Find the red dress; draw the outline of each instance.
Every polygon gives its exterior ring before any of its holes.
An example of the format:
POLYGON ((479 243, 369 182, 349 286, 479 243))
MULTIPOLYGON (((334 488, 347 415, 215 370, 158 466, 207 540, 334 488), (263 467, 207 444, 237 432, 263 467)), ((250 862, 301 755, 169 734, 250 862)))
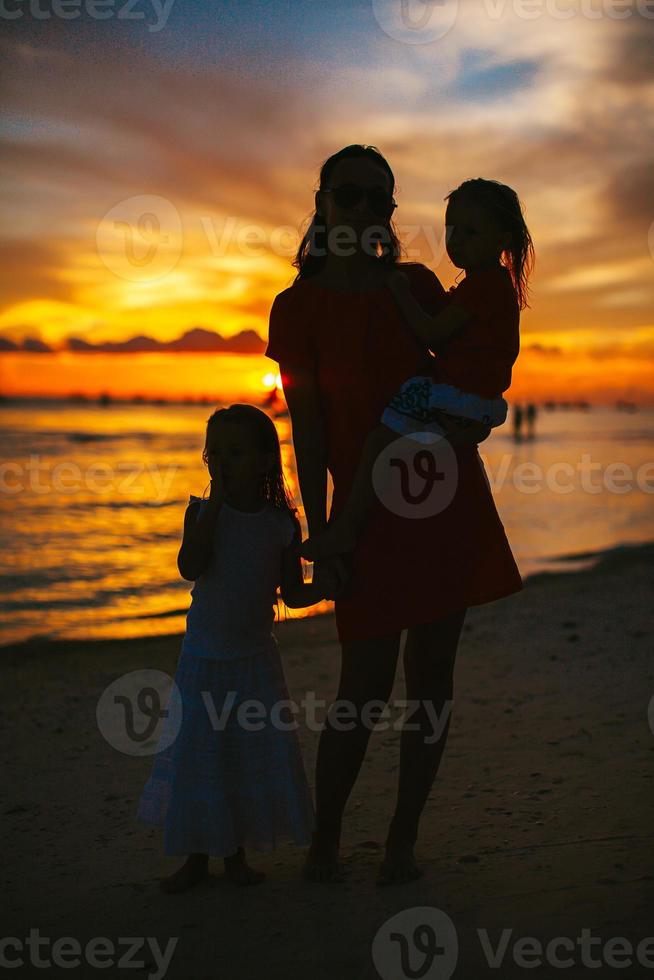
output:
POLYGON ((490 269, 469 272, 463 281, 447 294, 449 302, 468 311, 474 317, 459 334, 451 338, 443 355, 434 359, 438 369, 438 379, 454 385, 464 391, 492 399, 508 389, 511 384, 511 369, 519 353, 519 332, 520 310, 508 268, 498 265, 490 269))
MULTIPOLYGON (((469 606, 482 604, 519 591, 523 585, 493 500, 490 487, 476 446, 455 446, 458 475, 454 497, 443 511, 420 519, 406 518, 375 502, 349 562, 352 577, 334 606, 340 643, 380 636, 432 621, 469 606)), ((378 424, 385 406, 403 381, 425 369, 425 357, 432 358, 404 322, 388 287, 364 293, 332 291, 308 279, 299 281, 276 296, 271 311, 266 355, 285 366, 303 366, 314 370, 321 395, 328 447, 328 467, 334 483, 331 516, 337 516, 346 501, 367 432, 378 424)), ((416 298, 428 312, 436 313, 447 301, 446 294, 434 272, 419 264, 403 264, 416 298)))

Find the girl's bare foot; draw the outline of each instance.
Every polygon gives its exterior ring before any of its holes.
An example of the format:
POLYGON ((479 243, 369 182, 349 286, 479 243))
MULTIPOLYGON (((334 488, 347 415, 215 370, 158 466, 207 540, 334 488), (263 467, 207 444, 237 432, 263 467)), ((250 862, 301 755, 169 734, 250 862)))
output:
POLYGON ((208 855, 196 854, 189 856, 185 864, 173 874, 160 881, 160 889, 169 894, 181 892, 190 888, 208 876, 208 855))
POLYGON ((343 868, 338 859, 339 851, 338 841, 333 837, 314 832, 312 836, 312 842, 306 856, 303 872, 304 880, 315 881, 331 881, 340 882, 344 880, 343 868))
POLYGON ((318 535, 306 539, 299 547, 299 554, 306 559, 312 561, 334 555, 353 551, 356 545, 356 535, 354 529, 348 524, 341 520, 337 520, 318 535))
POLYGON ((262 882, 266 877, 265 873, 261 871, 257 871, 248 865, 246 860, 244 848, 239 846, 235 854, 228 856, 224 858, 225 873, 227 878, 233 883, 241 885, 253 885, 262 882))
POLYGON ((380 867, 380 872, 376 884, 380 886, 405 883, 422 877, 424 873, 416 864, 413 852, 413 845, 410 841, 402 842, 397 841, 392 843, 387 843, 385 858, 380 867))

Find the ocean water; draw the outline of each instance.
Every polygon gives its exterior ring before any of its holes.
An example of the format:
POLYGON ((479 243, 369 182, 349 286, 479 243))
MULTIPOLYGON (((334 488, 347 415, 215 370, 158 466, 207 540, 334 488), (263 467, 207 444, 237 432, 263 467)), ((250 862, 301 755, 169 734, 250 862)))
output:
MULTIPOLYGON (((0 466, 0 516, 3 547, 0 557, 0 643, 37 637, 74 638, 141 636, 183 631, 191 584, 180 578, 175 564, 188 494, 202 494, 209 481, 201 457, 206 419, 214 407, 205 405, 89 404, 34 402, 0 404, 3 456, 0 466)), ((539 410, 534 437, 515 440, 510 419, 480 446, 480 455, 503 523, 523 577, 542 570, 586 567, 605 549, 654 539, 654 408, 641 408, 633 413, 595 406, 588 410, 539 410)), ((299 499, 288 417, 279 415, 276 419, 287 481, 298 505, 299 499)), ((333 607, 326 601, 305 611, 279 609, 288 618, 319 613, 333 607)))

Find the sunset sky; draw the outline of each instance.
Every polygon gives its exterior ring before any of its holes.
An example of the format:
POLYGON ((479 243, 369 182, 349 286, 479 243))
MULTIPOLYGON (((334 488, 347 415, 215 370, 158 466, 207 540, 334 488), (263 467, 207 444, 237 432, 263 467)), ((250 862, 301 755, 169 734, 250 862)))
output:
MULTIPOLYGON (((428 264, 449 287, 456 272, 442 250, 444 196, 465 178, 482 176, 508 182, 520 195, 538 255, 529 308, 522 316, 522 352, 514 373, 516 392, 545 397, 629 397, 654 403, 654 0, 579 0, 431 0, 366 0, 168 1, 168 5, 141 0, 123 17, 124 0, 105 3, 106 20, 93 19, 87 0, 80 0, 78 19, 42 16, 49 4, 12 3, 19 16, 3 23, 2 58, 4 64, 0 337, 39 337, 57 347, 73 336, 92 341, 125 339, 141 332, 166 341, 197 325, 228 336, 251 327, 265 338, 271 301, 294 277, 291 260, 312 205, 320 163, 348 142, 375 143, 389 160, 398 182, 396 222, 413 260, 428 264)), ((0 355, 0 387, 17 388, 19 355, 0 355)), ((56 372, 56 355, 41 355, 40 384, 47 390, 47 371, 56 372)))

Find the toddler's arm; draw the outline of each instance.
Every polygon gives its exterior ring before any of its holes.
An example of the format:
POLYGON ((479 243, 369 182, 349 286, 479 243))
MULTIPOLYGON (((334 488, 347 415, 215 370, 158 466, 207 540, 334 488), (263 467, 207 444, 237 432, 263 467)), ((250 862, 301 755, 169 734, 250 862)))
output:
POLYGON ((199 502, 190 504, 187 508, 184 521, 183 540, 178 554, 177 563, 179 572, 184 579, 191 581, 195 581, 208 565, 212 554, 214 526, 223 501, 222 489, 216 480, 212 480, 210 494, 202 515, 198 518, 199 502))
POLYGON ((388 278, 387 283, 403 315, 414 332, 431 350, 437 350, 440 345, 468 322, 472 318, 472 314, 452 303, 435 316, 428 315, 418 303, 411 292, 409 281, 405 273, 395 270, 388 278))

